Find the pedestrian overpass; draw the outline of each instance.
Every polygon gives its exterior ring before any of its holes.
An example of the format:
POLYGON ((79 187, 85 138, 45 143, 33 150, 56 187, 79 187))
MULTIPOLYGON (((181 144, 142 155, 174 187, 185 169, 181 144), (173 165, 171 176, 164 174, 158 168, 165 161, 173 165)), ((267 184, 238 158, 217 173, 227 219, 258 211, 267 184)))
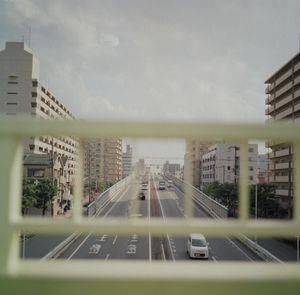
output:
POLYGON ((168 233, 175 236, 193 232, 200 232, 207 236, 240 235, 267 237, 281 237, 300 236, 300 125, 283 123, 263 124, 229 124, 145 122, 108 122, 60 121, 40 120, 24 118, 3 119, 0 122, 0 164, 0 231, 1 235, 0 252, 0 294, 64 294, 68 293, 77 294, 114 294, 118 293, 139 294, 170 293, 174 294, 191 293, 222 294, 280 294, 284 293, 293 294, 299 293, 300 285, 300 265, 296 263, 287 263, 283 264, 275 262, 263 263, 222 262, 214 264, 206 262, 195 263, 154 261, 150 263, 141 261, 117 261, 107 262, 103 261, 21 260, 19 256, 19 235, 21 231, 40 233, 59 233, 64 234, 79 231, 87 234, 91 231, 95 233, 129 234, 133 232, 140 234, 161 234, 168 233), (209 141, 215 138, 241 142, 240 154, 241 158, 239 204, 239 218, 235 220, 220 219, 194 219, 192 215, 192 187, 183 184, 185 195, 184 207, 186 216, 184 220, 171 219, 166 222, 159 219, 144 220, 133 218, 126 221, 110 218, 98 220, 84 217, 82 213, 81 197, 83 192, 82 175, 82 152, 79 150, 78 172, 74 195, 73 213, 70 220, 22 217, 20 207, 22 168, 22 139, 33 136, 39 136, 46 134, 57 136, 65 135, 74 136, 80 140, 92 138, 126 137, 135 138, 180 138, 188 141, 195 140, 209 141), (288 221, 256 221, 249 218, 248 179, 248 140, 275 140, 293 143, 294 179, 294 218, 288 221))

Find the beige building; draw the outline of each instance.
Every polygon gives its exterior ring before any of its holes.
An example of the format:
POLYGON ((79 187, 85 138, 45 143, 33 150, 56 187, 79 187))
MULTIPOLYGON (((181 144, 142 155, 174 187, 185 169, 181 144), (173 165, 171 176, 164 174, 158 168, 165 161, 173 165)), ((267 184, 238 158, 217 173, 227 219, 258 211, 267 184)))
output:
MULTIPOLYGON (((222 184, 227 183, 237 183, 239 178, 240 172, 240 144, 236 143, 221 143, 210 146, 207 153, 202 156, 202 182, 203 186, 212 183, 216 181, 222 184)), ((248 144, 248 175, 250 184, 256 184, 258 175, 257 173, 258 151, 258 144, 248 144)))
MULTIPOLYGON (((291 59, 267 79, 265 83, 268 84, 266 90, 267 97, 265 100, 267 107, 265 113, 268 117, 268 121, 275 121, 282 120, 296 122, 300 122, 300 51, 291 59)), ((293 177, 292 156, 293 150, 290 144, 286 142, 268 142, 267 146, 273 150, 269 155, 271 161, 269 182, 276 186, 276 194, 280 200, 281 206, 288 209, 288 215, 291 216, 292 201, 293 195, 293 177)))
POLYGON ((122 177, 124 178, 130 175, 132 172, 133 167, 132 166, 132 160, 133 154, 132 147, 128 144, 126 144, 126 150, 122 155, 122 177))
POLYGON ((88 184, 88 186, 96 187, 99 182, 116 182, 122 179, 122 139, 118 138, 118 139, 91 140, 85 143, 84 168, 84 176, 87 181, 84 182, 88 184))
MULTIPOLYGON (((38 180, 44 178, 48 178, 53 180, 53 184, 57 187, 57 194, 54 198, 52 204, 49 214, 54 215, 60 215, 65 213, 71 209, 71 199, 69 178, 68 171, 68 158, 65 156, 61 156, 55 155, 52 161, 52 156, 49 154, 35 154, 32 153, 24 155, 23 164, 24 169, 23 173, 24 177, 33 177, 38 180)), ((38 209, 30 208, 29 213, 30 214, 35 212, 39 214, 38 209)))
MULTIPOLYGON (((6 46, 4 50, 0 51, 0 115, 14 116, 15 115, 29 115, 39 119, 73 119, 74 117, 70 111, 64 106, 62 102, 55 97, 39 80, 39 64, 37 60, 34 56, 30 48, 23 42, 6 42, 6 46)), ((29 153, 48 153, 59 156, 66 156, 68 159, 68 172, 71 179, 74 171, 78 144, 74 138, 68 137, 62 137, 41 136, 28 139, 24 141, 24 154, 29 153)))
MULTIPOLYGON (((195 140, 191 142, 186 144, 186 153, 184 159, 184 166, 186 170, 189 162, 191 173, 192 185, 198 188, 202 188, 202 157, 208 150, 208 148, 214 143, 203 143, 195 140)), ((186 175, 183 175, 184 179, 187 179, 186 175)))

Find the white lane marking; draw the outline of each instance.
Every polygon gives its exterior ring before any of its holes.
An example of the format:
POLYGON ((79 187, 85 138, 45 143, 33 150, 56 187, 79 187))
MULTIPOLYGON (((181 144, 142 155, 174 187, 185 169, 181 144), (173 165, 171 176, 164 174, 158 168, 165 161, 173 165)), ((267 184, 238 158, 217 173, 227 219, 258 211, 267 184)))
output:
MULTIPOLYGON (((150 177, 148 175, 148 184, 149 182, 148 191, 148 220, 150 224, 151 214, 151 198, 150 185, 151 185, 150 181, 150 177)), ((149 260, 151 264, 152 261, 152 251, 151 247, 152 249, 151 240, 151 234, 150 231, 148 236, 149 240, 148 242, 149 248, 149 260)))
MULTIPOLYGON (((91 235, 93 233, 89 233, 86 237, 74 251, 67 259, 68 260, 70 260, 77 252, 86 241, 91 235)), ((118 199, 113 205, 110 209, 103 217, 106 217, 118 203, 118 202, 124 195, 128 191, 129 187, 128 187, 118 199)))
POLYGON ((66 259, 69 260, 73 257, 83 244, 84 244, 91 234, 90 232, 86 237, 74 251, 75 252, 71 252, 73 253, 66 259))
POLYGON ((138 242, 138 235, 135 234, 131 236, 131 240, 130 241, 134 243, 134 242, 138 242))
POLYGON ((100 239, 95 239, 100 242, 105 242, 108 236, 105 234, 104 233, 100 239))
POLYGON ((116 235, 112 243, 114 246, 118 237, 118 235, 116 235))
MULTIPOLYGON (((156 188, 156 186, 154 182, 154 186, 157 196, 161 210, 164 221, 166 222, 166 220, 162 205, 160 199, 158 192, 156 188)), ((170 238, 168 234, 168 233, 166 234, 170 250, 171 249, 172 249, 171 247, 170 238)), ((175 262, 175 259, 173 251, 171 251, 172 261, 175 262)))
POLYGON ((101 248, 101 245, 99 244, 93 244, 90 248, 88 254, 98 254, 101 248))
POLYGON ((211 257, 214 262, 218 262, 214 256, 211 256, 211 257))
POLYGON ((236 248, 249 260, 252 262, 254 262, 254 260, 244 251, 234 242, 229 238, 227 237, 225 238, 236 248))
POLYGON ((161 247, 162 257, 165 262, 166 259, 164 249, 164 247, 162 243, 161 242, 161 247))
POLYGON ((105 260, 109 260, 108 259, 110 255, 109 252, 106 256, 105 260))
POLYGON ((127 250, 127 254, 136 254, 136 245, 134 244, 129 244, 127 250))

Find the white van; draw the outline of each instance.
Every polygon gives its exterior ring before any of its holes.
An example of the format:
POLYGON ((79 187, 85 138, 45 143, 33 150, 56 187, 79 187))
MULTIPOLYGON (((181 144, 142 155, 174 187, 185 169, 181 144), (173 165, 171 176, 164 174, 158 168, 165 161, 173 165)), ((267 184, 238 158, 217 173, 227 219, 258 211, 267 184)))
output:
POLYGON ((172 187, 172 182, 173 184, 172 180, 168 180, 167 182, 167 186, 168 188, 172 187))
POLYGON ((187 252, 190 258, 199 258, 208 259, 209 257, 209 253, 208 244, 205 238, 202 234, 190 234, 187 241, 187 252))

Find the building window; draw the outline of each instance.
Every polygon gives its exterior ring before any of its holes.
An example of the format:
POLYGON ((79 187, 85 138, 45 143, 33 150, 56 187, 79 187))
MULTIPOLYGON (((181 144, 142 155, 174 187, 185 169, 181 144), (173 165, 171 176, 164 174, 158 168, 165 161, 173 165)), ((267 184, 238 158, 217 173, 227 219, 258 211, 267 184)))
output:
POLYGON ((8 84, 18 84, 18 82, 16 81, 9 81, 8 84))
POLYGON ((249 166, 249 170, 252 171, 254 170, 252 166, 249 166))
POLYGON ((253 176, 249 176, 250 181, 253 181, 253 176))
POLYGON ((248 152, 254 152, 254 148, 250 148, 249 147, 248 152))
POLYGON ((35 149, 35 145, 34 144, 30 144, 29 146, 30 150, 34 150, 35 149))
POLYGON ((17 105, 17 102, 7 102, 7 105, 17 105))
POLYGON ((45 175, 45 174, 44 170, 28 169, 28 177, 44 177, 45 175))
POLYGON ((38 86, 38 82, 36 81, 32 81, 32 85, 33 87, 37 87, 38 86))
POLYGON ((36 102, 32 102, 31 105, 31 107, 36 108, 37 107, 37 103, 36 102))
POLYGON ((17 95, 19 93, 17 92, 7 92, 7 94, 12 95, 17 95))
POLYGON ((32 97, 37 97, 37 92, 32 92, 32 97))

